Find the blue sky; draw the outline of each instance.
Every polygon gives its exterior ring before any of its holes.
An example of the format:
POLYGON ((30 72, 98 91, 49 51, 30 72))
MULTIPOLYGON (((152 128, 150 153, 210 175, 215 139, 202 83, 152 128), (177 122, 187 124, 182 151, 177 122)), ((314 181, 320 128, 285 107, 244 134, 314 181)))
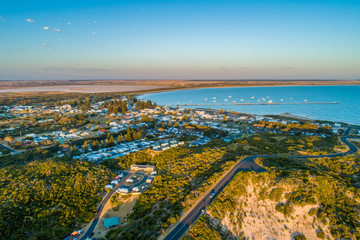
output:
POLYGON ((18 80, 27 79, 360 79, 360 1, 340 0, 313 1, 303 0, 236 0, 171 1, 141 0, 112 0, 84 1, 76 0, 50 1, 0 0, 0 79, 18 80))

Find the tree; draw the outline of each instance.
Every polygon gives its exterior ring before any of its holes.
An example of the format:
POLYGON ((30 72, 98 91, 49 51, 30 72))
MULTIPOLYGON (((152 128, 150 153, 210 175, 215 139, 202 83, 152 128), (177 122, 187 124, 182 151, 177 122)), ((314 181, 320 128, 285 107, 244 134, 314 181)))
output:
POLYGON ((139 103, 140 102, 136 102, 135 105, 135 111, 139 111, 140 110, 139 103))
POLYGON ((136 137, 137 139, 141 139, 142 138, 142 134, 141 131, 138 131, 136 137))
POLYGON ((128 141, 126 142, 131 141, 134 139, 132 139, 132 135, 129 129, 128 129, 126 134, 125 137, 125 141, 128 141))
POLYGON ((114 137, 111 135, 110 137, 106 139, 106 142, 108 146, 113 146, 115 143, 114 137))
POLYGON ((82 148, 86 151, 88 150, 88 146, 87 141, 84 141, 82 148))
POLYGON ((98 150, 99 146, 99 144, 97 140, 93 140, 92 145, 92 149, 94 150, 98 150))
POLYGON ((4 141, 5 141, 11 144, 12 142, 13 144, 14 139, 15 141, 14 137, 10 136, 6 136, 4 139, 4 141))
POLYGON ((123 142, 124 139, 122 135, 120 133, 117 138, 117 142, 120 143, 118 142, 123 142))

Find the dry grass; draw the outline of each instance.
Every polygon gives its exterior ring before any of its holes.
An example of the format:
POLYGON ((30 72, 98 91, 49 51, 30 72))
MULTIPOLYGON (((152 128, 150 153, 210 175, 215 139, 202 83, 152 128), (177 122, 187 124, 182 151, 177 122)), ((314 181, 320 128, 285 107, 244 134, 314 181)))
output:
MULTIPOLYGON (((114 211, 113 207, 111 205, 109 200, 106 205, 105 205, 97 225, 94 230, 94 234, 93 237, 96 238, 104 238, 109 229, 105 229, 103 223, 104 218, 118 217, 119 219, 120 224, 127 216, 130 213, 136 202, 138 195, 133 195, 128 199, 120 206, 118 210, 114 211)), ((91 223, 91 222, 86 226, 82 228, 83 232, 87 232, 86 231, 89 227, 91 223)))

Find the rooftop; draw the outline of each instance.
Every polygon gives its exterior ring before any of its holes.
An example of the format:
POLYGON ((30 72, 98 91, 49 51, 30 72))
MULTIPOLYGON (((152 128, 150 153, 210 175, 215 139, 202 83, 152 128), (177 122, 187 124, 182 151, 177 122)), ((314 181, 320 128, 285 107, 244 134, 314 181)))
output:
POLYGON ((111 227, 119 225, 119 222, 118 217, 111 217, 113 218, 108 218, 103 220, 104 222, 104 227, 107 228, 111 228, 111 227))

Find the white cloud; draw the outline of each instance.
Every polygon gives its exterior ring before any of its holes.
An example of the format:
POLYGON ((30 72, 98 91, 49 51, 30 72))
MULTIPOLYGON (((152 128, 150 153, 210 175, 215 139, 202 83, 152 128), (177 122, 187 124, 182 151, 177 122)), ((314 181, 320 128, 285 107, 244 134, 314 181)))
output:
POLYGON ((42 28, 45 30, 49 30, 49 28, 50 27, 46 26, 42 28))
POLYGON ((26 21, 32 23, 36 21, 32 19, 26 19, 26 21))
POLYGON ((54 28, 53 30, 57 32, 63 32, 59 29, 54 28))
POLYGON ((96 33, 97 32, 92 32, 92 35, 95 35, 96 33))
POLYGON ((69 22, 66 24, 70 25, 73 23, 69 22))

